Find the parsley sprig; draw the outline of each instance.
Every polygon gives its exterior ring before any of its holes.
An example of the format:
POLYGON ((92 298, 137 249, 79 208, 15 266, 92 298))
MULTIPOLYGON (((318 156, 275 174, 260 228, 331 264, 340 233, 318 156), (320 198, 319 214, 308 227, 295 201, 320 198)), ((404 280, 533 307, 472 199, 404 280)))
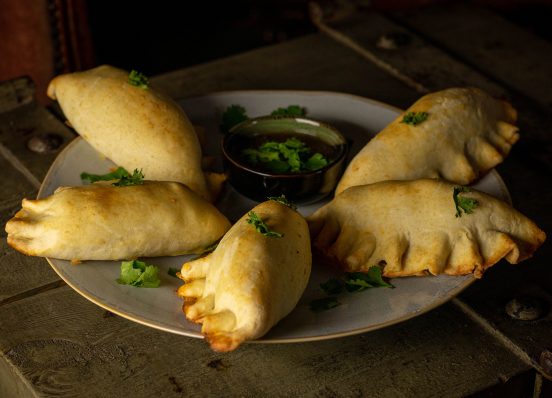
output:
POLYGON ((128 173, 128 171, 121 167, 118 168, 112 172, 102 175, 83 172, 80 176, 82 181, 88 181, 92 183, 99 181, 109 181, 118 180, 114 182, 113 181, 112 185, 121 187, 122 186, 140 185, 143 184, 144 175, 141 170, 135 169, 132 175, 128 173))
POLYGON ((330 297, 315 300, 310 303, 310 309, 317 312, 333 308, 341 304, 335 296, 345 291, 351 293, 361 292, 370 288, 383 287, 393 288, 393 286, 382 278, 382 269, 378 266, 371 266, 367 272, 359 272, 345 273, 343 277, 339 278, 332 278, 325 282, 320 284, 321 289, 330 297))
POLYGON ((255 227, 256 231, 264 235, 264 236, 276 238, 280 238, 284 236, 283 234, 275 231, 270 230, 269 228, 262 219, 262 218, 257 215, 254 211, 250 211, 246 220, 247 223, 252 225, 255 227))
POLYGON ((409 112, 404 115, 402 120, 401 123, 403 123, 415 126, 423 122, 428 118, 429 114, 426 112, 409 112))
POLYGON ((131 70, 128 77, 128 83, 131 85, 138 87, 142 89, 148 89, 149 85, 149 80, 146 75, 143 74, 135 70, 131 70))
POLYGON ((307 171, 314 171, 324 167, 328 164, 328 160, 319 152, 312 154, 311 148, 302 141, 294 137, 286 139, 284 142, 268 141, 262 144, 257 148, 245 148, 242 152, 248 162, 252 165, 258 165, 270 171, 279 173, 307 171))
POLYGON ((478 207, 479 203, 477 200, 459 195, 462 193, 472 192, 470 188, 462 186, 455 186, 453 192, 453 198, 456 210, 455 218, 456 217, 458 218, 462 216, 462 212, 469 214, 473 213, 474 209, 478 207))
POLYGON ((121 264, 121 271, 120 276, 117 280, 117 283, 122 284, 145 288, 158 288, 161 282, 158 276, 158 268, 153 265, 149 265, 142 261, 136 260, 132 260, 130 261, 123 261, 121 264))
MULTIPOLYGON (((222 115, 222 121, 220 128, 223 133, 226 133, 236 125, 250 118, 247 115, 246 110, 243 106, 236 104, 232 104, 226 108, 222 115)), ((273 116, 279 116, 302 117, 306 116, 306 108, 296 105, 290 105, 284 108, 282 107, 278 108, 269 114, 273 116)))
POLYGON ((277 197, 275 196, 271 196, 267 197, 267 199, 278 202, 292 209, 293 210, 297 210, 297 206, 292 202, 288 200, 284 194, 281 195, 277 197))

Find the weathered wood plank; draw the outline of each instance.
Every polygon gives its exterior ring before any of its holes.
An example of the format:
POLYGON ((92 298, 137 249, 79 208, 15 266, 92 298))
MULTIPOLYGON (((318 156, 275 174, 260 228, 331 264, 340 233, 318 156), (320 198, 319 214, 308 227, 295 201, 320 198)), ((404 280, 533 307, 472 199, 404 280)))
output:
MULTIPOLYGON (((31 184, 24 175, 17 170, 0 154, 0 168, 1 172, 0 183, 0 212, 4 213, 3 210, 15 206, 21 202, 22 196, 33 197, 36 193, 36 187, 31 184)), ((3 232, 3 223, 2 225, 2 230, 3 232)), ((2 233, 0 231, 0 237, 2 233)))
POLYGON ((0 142, 38 181, 42 181, 52 162, 59 153, 75 136, 71 130, 44 108, 34 104, 23 106, 6 113, 0 114, 0 142), (43 152, 34 152, 29 149, 29 140, 34 140, 38 145, 45 144, 50 145, 51 150, 43 152))
POLYGON ((33 297, 0 307, 0 352, 20 369, 25 379, 43 396, 65 396, 96 397, 108 391, 110 396, 247 396, 370 396, 379 397, 394 396, 441 397, 464 396, 525 371, 528 367, 449 305, 402 324, 366 334, 334 340, 299 344, 266 345, 248 344, 229 354, 213 353, 203 341, 157 331, 114 316, 106 316, 103 310, 82 298, 66 286, 39 294, 33 297))
POLYGON ((346 92, 371 98, 402 107, 409 106, 419 95, 413 90, 400 83, 347 49, 319 35, 311 35, 274 46, 267 47, 190 68, 161 75, 152 79, 152 83, 172 97, 184 97, 225 90, 266 89, 291 89, 322 90, 346 92))
MULTIPOLYGON (((492 80, 434 46, 406 28, 375 14, 358 14, 338 24, 333 24, 331 28, 351 39, 405 75, 414 79, 431 91, 458 85, 472 85, 481 87, 496 95, 503 94, 511 98, 519 113, 519 122, 522 137, 504 163, 498 167, 512 194, 515 207, 536 221, 543 230, 552 231, 552 213, 547 210, 552 197, 549 181, 552 175, 552 149, 549 130, 550 115, 543 113, 535 102, 499 86, 492 80), (405 45, 395 50, 379 49, 376 44, 380 36, 391 33, 407 34, 410 39, 405 45)), ((531 323, 531 338, 527 338, 519 323, 504 316, 504 300, 508 300, 519 291, 529 290, 534 286, 548 293, 552 292, 552 270, 548 265, 548 259, 552 254, 552 243, 546 242, 533 258, 516 267, 500 264, 490 271, 481 281, 462 294, 461 298, 486 319, 493 322, 503 334, 532 358, 534 363, 538 363, 538 356, 543 349, 543 341, 550 341, 550 324, 546 321, 531 323)), ((448 16, 448 24, 461 25, 461 16, 448 16)), ((340 40, 338 36, 329 32, 330 36, 340 40)), ((548 307, 552 306, 552 302, 548 301, 548 307)))
POLYGON ((499 81, 501 85, 524 94, 548 108, 552 108, 552 93, 549 88, 552 77, 552 45, 534 34, 515 25, 489 10, 460 2, 454 2, 445 5, 426 7, 421 10, 391 14, 401 23, 441 46, 475 70, 481 71, 492 80, 499 81))

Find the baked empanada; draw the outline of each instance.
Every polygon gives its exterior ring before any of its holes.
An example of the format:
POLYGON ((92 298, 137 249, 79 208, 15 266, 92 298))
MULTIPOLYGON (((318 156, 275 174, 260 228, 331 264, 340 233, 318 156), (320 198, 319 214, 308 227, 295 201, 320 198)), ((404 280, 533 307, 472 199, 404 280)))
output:
POLYGON ((374 182, 392 180, 412 180, 422 178, 442 178, 455 183, 465 185, 470 183, 484 173, 503 161, 514 143, 519 139, 518 128, 513 125, 517 117, 515 109, 507 102, 495 99, 479 89, 473 88, 452 88, 423 96, 408 109, 378 134, 353 158, 343 175, 336 189, 336 195, 352 186, 369 184, 374 182), (405 116, 412 119, 411 124, 403 122, 405 116), (427 113, 425 121, 421 113, 427 113))
POLYGON ((186 283, 178 289, 178 295, 185 299, 184 312, 189 320, 202 324, 202 333, 215 351, 232 351, 244 341, 259 338, 295 307, 307 285, 311 269, 312 260, 309 233, 307 223, 299 213, 276 201, 267 201, 256 206, 252 211, 263 220, 269 230, 284 235, 280 237, 274 236, 266 236, 257 230, 255 226, 246 221, 251 217, 250 213, 243 216, 226 234, 213 252, 206 256, 184 264, 180 276, 186 283))
POLYGON ((83 186, 58 188, 52 196, 38 200, 23 199, 22 208, 6 225, 7 241, 14 248, 24 254, 70 260, 109 260, 132 259, 139 257, 170 256, 201 252, 218 239, 230 228, 230 221, 211 204, 182 184, 173 182, 144 181, 143 185, 119 187, 100 183, 83 186))
POLYGON ((337 196, 328 204, 307 218, 314 246, 339 263, 348 271, 367 271, 371 265, 383 266, 383 275, 389 277, 430 274, 464 275, 472 273, 477 277, 481 277, 484 271, 503 258, 514 264, 528 258, 544 242, 546 235, 529 219, 505 203, 484 193, 474 191, 459 193, 457 200, 473 204, 472 213, 456 217, 455 201, 453 197, 455 185, 440 180, 425 179, 412 181, 390 181, 352 187, 337 196))
POLYGON ((206 199, 212 202, 220 190, 221 179, 209 175, 205 176, 201 168, 202 155, 199 142, 192 125, 183 111, 175 102, 151 88, 142 88, 129 84, 129 72, 105 65, 87 71, 67 74, 56 77, 50 82, 47 93, 50 97, 57 100, 69 122, 80 135, 98 151, 130 172, 140 168, 149 180, 181 182, 206 199))

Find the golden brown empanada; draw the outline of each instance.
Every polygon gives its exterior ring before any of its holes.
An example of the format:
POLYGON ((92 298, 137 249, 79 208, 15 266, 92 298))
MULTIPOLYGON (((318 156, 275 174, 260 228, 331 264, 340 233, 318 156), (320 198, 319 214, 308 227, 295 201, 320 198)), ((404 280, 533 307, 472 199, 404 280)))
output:
POLYGON ((149 180, 181 182, 206 199, 212 202, 220 190, 221 178, 215 178, 207 180, 201 168, 202 155, 199 142, 192 125, 183 111, 175 102, 150 87, 146 89, 129 84, 129 72, 105 65, 87 71, 67 74, 56 77, 49 83, 48 96, 57 100, 69 122, 80 135, 98 151, 129 171, 140 168, 149 180))
POLYGON ((422 178, 441 178, 463 185, 469 184, 485 172, 502 162, 514 143, 519 139, 518 128, 513 125, 517 117, 515 109, 507 102, 495 99, 481 90, 474 88, 453 88, 425 95, 421 98, 377 135, 356 155, 348 166, 336 189, 336 195, 352 186, 369 184, 374 182, 392 180, 412 180, 422 178), (416 125, 404 123, 402 118, 412 112, 427 112, 427 119, 416 125))
POLYGON ((383 275, 390 277, 430 274, 464 275, 472 273, 477 277, 481 277, 484 271, 503 258, 514 264, 527 258, 544 242, 546 235, 530 220, 504 202, 483 193, 474 191, 460 194, 462 198, 473 198, 479 203, 472 213, 457 217, 453 193, 455 185, 440 180, 424 179, 412 181, 390 181, 352 187, 337 196, 328 204, 307 218, 314 246, 330 257, 336 259, 347 271, 365 271, 374 265, 383 265, 383 275))
POLYGON ((139 257, 170 256, 201 252, 218 239, 231 227, 229 221, 211 204, 182 184, 174 182, 144 181, 143 185, 117 187, 106 184, 95 184, 83 186, 58 188, 52 196, 38 200, 23 199, 22 208, 6 225, 9 244, 19 251, 28 255, 50 257, 69 260, 108 260, 131 259, 139 257))
POLYGON ((179 288, 178 295, 185 299, 184 311, 188 319, 202 324, 202 333, 215 351, 232 351, 244 341, 259 338, 295 307, 308 282, 312 262, 309 233, 307 223, 299 213, 275 201, 267 201, 256 206, 253 210, 266 224, 270 230, 283 234, 282 238, 266 236, 257 231, 254 225, 248 223, 249 213, 243 216, 225 235, 213 253, 206 256, 184 264, 181 271, 181 277, 187 283, 179 288))

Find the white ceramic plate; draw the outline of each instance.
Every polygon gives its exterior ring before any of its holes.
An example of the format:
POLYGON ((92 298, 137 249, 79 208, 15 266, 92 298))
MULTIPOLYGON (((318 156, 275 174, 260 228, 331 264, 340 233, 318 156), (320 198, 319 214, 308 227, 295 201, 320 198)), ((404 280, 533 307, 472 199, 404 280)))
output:
MULTIPOLYGON (((325 297, 318 285, 332 276, 331 271, 315 262, 310 283, 296 309, 258 342, 293 342, 326 339, 359 333, 384 327, 419 315, 447 301, 469 285, 474 280, 472 276, 458 277, 445 276, 400 278, 392 280, 395 289, 377 288, 354 294, 344 294, 338 298, 342 305, 328 311, 315 313, 308 308, 313 299, 325 297)), ((211 153, 219 154, 220 133, 219 128, 222 113, 228 105, 237 104, 244 106, 249 117, 265 115, 277 108, 295 104, 306 107, 309 117, 332 124, 353 141, 350 157, 355 153, 376 133, 396 117, 400 110, 385 104, 352 95, 328 92, 282 91, 233 91, 182 100, 180 103, 194 124, 205 127, 211 153)), ((178 334, 201 338, 199 326, 187 321, 181 309, 182 301, 174 294, 181 281, 166 274, 170 266, 179 268, 188 256, 145 259, 160 268, 161 287, 152 290, 116 284, 121 262, 87 261, 75 266, 66 261, 49 259, 51 266, 73 289, 96 304, 116 314, 148 326, 178 334)), ((51 195, 57 187, 81 185, 80 172, 106 173, 114 164, 97 152, 82 139, 77 138, 61 153, 53 164, 42 185, 39 197, 51 195)), ((217 205, 233 222, 256 204, 228 188, 217 205)), ((508 191, 498 174, 493 171, 476 184, 476 188, 509 201, 508 191)), ((298 209, 305 216, 318 209, 322 202, 298 209)))

